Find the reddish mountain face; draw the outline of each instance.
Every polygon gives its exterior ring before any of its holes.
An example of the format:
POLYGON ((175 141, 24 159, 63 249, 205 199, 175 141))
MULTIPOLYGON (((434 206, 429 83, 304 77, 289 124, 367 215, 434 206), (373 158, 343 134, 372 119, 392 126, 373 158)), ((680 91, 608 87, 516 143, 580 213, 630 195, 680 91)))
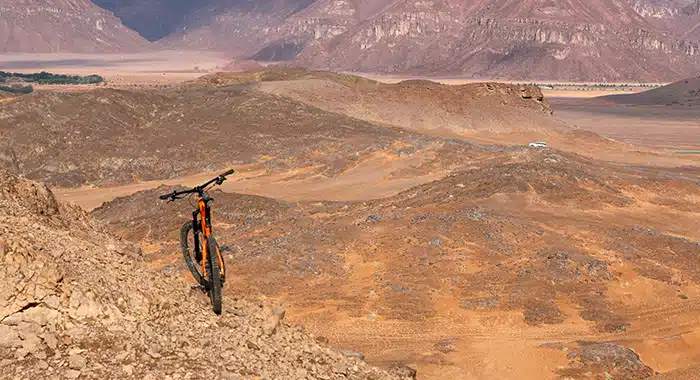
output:
POLYGON ((690 76, 700 69, 700 0, 440 0, 424 1, 390 0, 268 0, 251 3, 240 1, 218 1, 217 5, 204 7, 183 27, 163 41, 169 47, 207 48, 228 51, 237 56, 253 57, 263 61, 288 61, 323 69, 394 73, 457 75, 470 77, 592 81, 664 81, 690 76))
POLYGON ((37 53, 58 52, 119 52, 143 49, 147 46, 147 42, 135 32, 123 26, 118 18, 87 0, 0 0, 0 52, 33 52, 37 53))

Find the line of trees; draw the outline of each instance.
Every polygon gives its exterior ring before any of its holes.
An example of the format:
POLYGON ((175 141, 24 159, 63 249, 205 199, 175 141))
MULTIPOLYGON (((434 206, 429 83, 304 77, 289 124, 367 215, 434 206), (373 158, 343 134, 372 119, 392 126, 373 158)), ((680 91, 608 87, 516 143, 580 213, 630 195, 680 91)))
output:
POLYGON ((74 84, 78 85, 87 84, 98 84, 104 82, 104 78, 98 75, 78 76, 58 74, 55 74, 47 72, 34 73, 30 74, 16 73, 0 71, 0 83, 6 83, 16 81, 21 82, 41 84, 60 84, 67 85, 74 84))

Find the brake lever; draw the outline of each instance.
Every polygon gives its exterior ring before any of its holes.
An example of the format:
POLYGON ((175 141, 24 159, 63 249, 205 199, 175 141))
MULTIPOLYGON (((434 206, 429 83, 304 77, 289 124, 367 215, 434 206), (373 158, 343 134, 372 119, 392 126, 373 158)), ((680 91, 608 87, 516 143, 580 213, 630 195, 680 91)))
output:
POLYGON ((179 197, 175 195, 171 195, 169 198, 167 203, 170 203, 183 198, 184 197, 179 197))

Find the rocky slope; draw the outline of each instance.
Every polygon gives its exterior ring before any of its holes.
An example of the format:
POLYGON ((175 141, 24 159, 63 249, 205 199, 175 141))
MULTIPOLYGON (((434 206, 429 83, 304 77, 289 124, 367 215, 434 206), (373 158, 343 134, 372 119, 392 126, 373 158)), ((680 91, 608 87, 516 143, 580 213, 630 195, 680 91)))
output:
POLYGON ((263 71, 236 73, 219 73, 200 78, 200 82, 221 87, 246 84, 260 92, 298 102, 336 114, 340 114, 375 125, 402 129, 426 135, 486 144, 525 145, 533 141, 546 141, 559 149, 587 156, 619 161, 648 163, 649 156, 636 148, 580 130, 564 123, 553 113, 548 101, 537 86, 488 82, 459 85, 446 85, 426 80, 410 80, 389 84, 351 75, 299 69, 268 69, 263 71))
POLYGON ((287 98, 331 112, 341 114, 380 125, 387 125, 425 133, 444 134, 464 137, 479 132, 502 134, 510 132, 554 132, 566 129, 551 118, 552 111, 539 88, 529 85, 513 85, 498 83, 478 83, 463 85, 443 85, 435 82, 418 80, 406 81, 395 84, 387 84, 350 75, 300 70, 271 71, 267 70, 252 75, 244 73, 221 73, 201 78, 203 82, 215 82, 222 85, 247 81, 263 92, 287 98))
POLYGON ((397 131, 376 126, 279 97, 275 97, 243 86, 224 87, 189 85, 182 88, 159 91, 125 91, 106 89, 80 93, 36 93, 7 104, 0 113, 0 132, 4 137, 2 158, 8 165, 34 178, 65 186, 89 183, 120 184, 142 180, 167 178, 213 170, 232 164, 257 163, 270 170, 304 167, 316 165, 316 169, 330 173, 343 169, 362 157, 354 153, 390 149, 395 142, 402 141, 418 146, 424 145, 423 136, 403 136, 397 131))
POLYGON ((332 179, 345 175, 352 181, 373 177, 409 180, 428 175, 431 180, 476 158, 486 157, 501 149, 480 144, 521 145, 533 141, 545 140, 561 149, 589 156, 605 155, 615 160, 648 162, 649 156, 638 149, 571 128, 556 119, 539 89, 533 86, 490 83, 449 86, 427 81, 409 81, 396 84, 384 84, 354 76, 294 69, 274 69, 237 73, 212 74, 176 87, 144 90, 122 90, 103 88, 78 92, 40 91, 21 97, 5 99, 0 114, 0 162, 33 179, 62 187, 121 185, 201 174, 233 165, 263 172, 267 175, 288 175, 300 178, 332 179))
POLYGON ((696 380, 700 379, 700 366, 696 366, 694 367, 681 369, 664 374, 653 377, 651 380, 696 380))
POLYGON ((139 34, 123 26, 119 19, 109 12, 97 6, 89 0, 1 0, 0 5, 0 52, 52 53, 63 52, 89 53, 110 52, 122 52, 145 49, 149 44, 139 34))
POLYGON ((195 291, 172 270, 150 271, 134 245, 118 240, 104 232, 81 210, 59 204, 48 189, 42 185, 19 178, 2 170, 0 174, 0 209, 4 217, 0 224, 0 286, 0 368, 5 378, 131 378, 245 378, 408 379, 415 375, 409 368, 397 369, 390 373, 370 367, 363 362, 321 346, 309 335, 283 322, 283 309, 237 299, 229 293, 226 298, 224 314, 221 318, 211 314, 204 296, 195 291))

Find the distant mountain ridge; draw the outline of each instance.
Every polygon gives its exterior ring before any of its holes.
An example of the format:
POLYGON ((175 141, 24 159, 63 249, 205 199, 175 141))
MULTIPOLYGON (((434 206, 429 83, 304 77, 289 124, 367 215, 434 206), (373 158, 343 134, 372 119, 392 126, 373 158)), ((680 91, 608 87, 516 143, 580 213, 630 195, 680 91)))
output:
MULTIPOLYGON (((242 0, 205 0, 190 12, 173 31, 158 42, 163 47, 226 51, 238 58, 252 58, 262 61, 287 61, 306 66, 323 69, 402 74, 449 75, 484 78, 584 81, 669 81, 691 76, 700 69, 700 0, 592 0, 584 2, 573 0, 470 0, 466 1, 436 0, 419 2, 403 0, 261 0, 254 2, 242 0)), ((163 3, 153 0, 141 3, 154 5, 163 3)), ((159 14, 169 12, 155 8, 151 11, 159 14)), ((120 0, 100 0, 118 4, 120 0)))
POLYGON ((1 51, 122 51, 147 46, 149 42, 123 27, 114 16, 94 5, 102 6, 121 18, 124 23, 155 43, 153 48, 209 50, 226 52, 236 59, 281 62, 327 70, 417 75, 431 75, 502 79, 612 82, 633 81, 673 81, 693 76, 700 70, 700 0, 462 0, 409 1, 405 0, 138 0, 63 0, 50 8, 60 9, 70 22, 64 25, 47 16, 37 17, 41 12, 24 12, 34 17, 28 20, 22 9, 42 9, 40 0, 0 1, 0 8, 11 10, 0 13, 0 31, 24 30, 20 39, 14 31, 0 44, 1 51), (72 45, 65 41, 82 41, 72 45))
POLYGON ((404 1, 397 1, 379 16, 356 25, 343 34, 324 41, 315 41, 302 51, 297 60, 315 67, 325 67, 374 72, 457 75, 480 78, 539 79, 588 81, 663 80, 687 76, 700 68, 700 51, 697 43, 682 40, 653 26, 627 2, 605 0, 577 1, 536 1, 492 0, 461 3, 446 1, 434 1, 429 4, 404 1))
POLYGON ((700 41, 700 0, 636 0, 634 4, 637 11, 644 16, 654 25, 675 34, 680 39, 700 41))

